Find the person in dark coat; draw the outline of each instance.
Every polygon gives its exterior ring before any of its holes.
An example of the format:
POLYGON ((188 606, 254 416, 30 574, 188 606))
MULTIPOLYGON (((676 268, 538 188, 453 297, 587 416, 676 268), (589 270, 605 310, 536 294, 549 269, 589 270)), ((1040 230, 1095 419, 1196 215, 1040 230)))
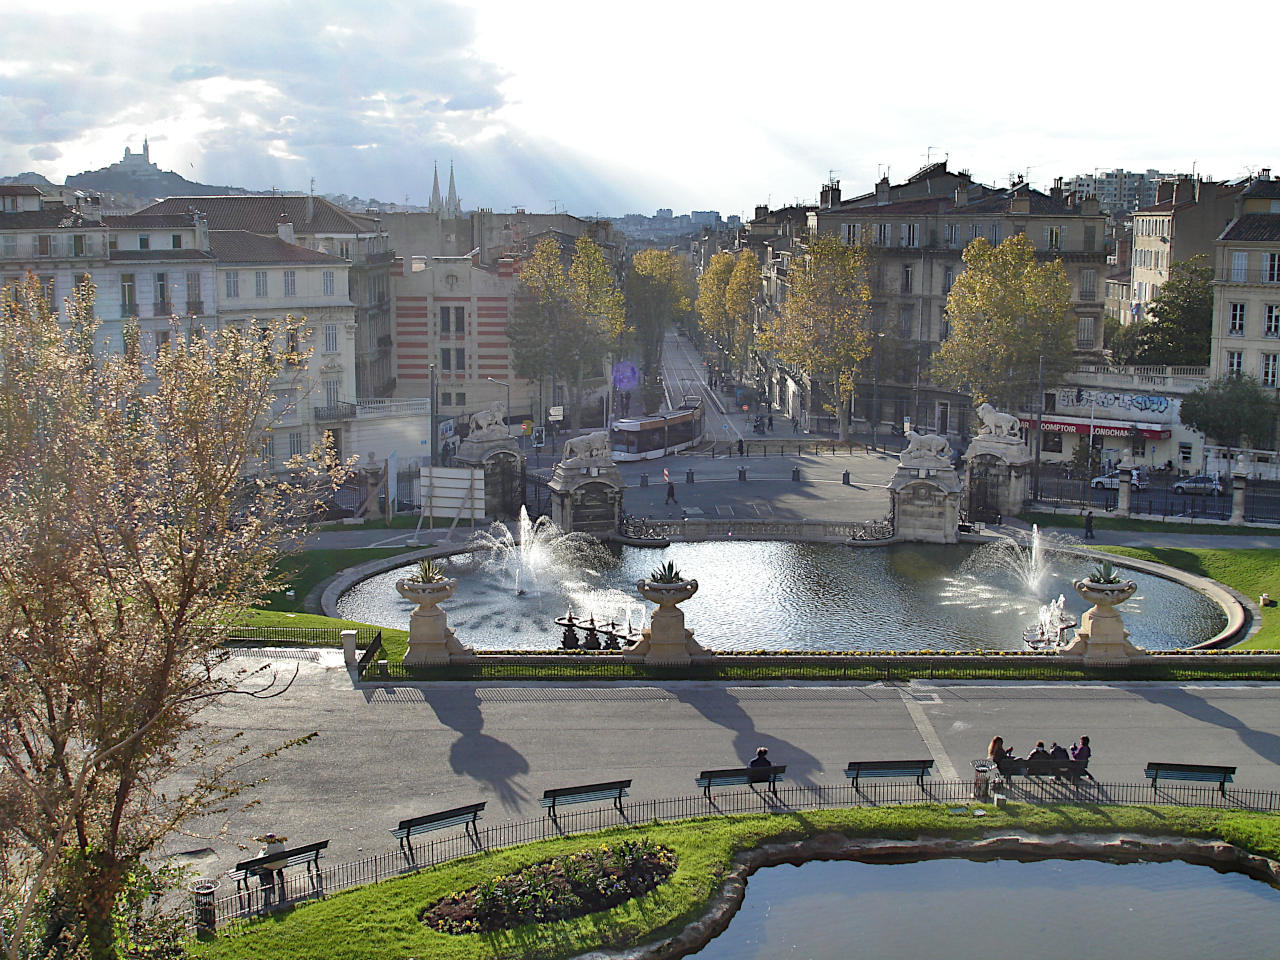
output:
POLYGON ((1088 511, 1084 518, 1084 539, 1089 540, 1094 539, 1094 517, 1092 511, 1088 511))
POLYGON ((1051 745, 1049 749, 1049 757, 1053 760, 1069 760, 1069 755, 1067 750, 1055 741, 1051 745))
POLYGON ((768 751, 767 747, 762 746, 757 749, 755 757, 749 763, 749 767, 769 767, 773 765, 771 760, 768 757, 768 751))
POLYGON ((663 504, 678 503, 673 482, 668 481, 667 485, 666 498, 663 504))
POLYGON ((743 438, 739 437, 737 441, 737 452, 739 457, 742 457, 744 454, 744 442, 743 438))
POLYGON ((1031 760, 1046 760, 1050 759, 1050 754, 1043 741, 1038 741, 1033 749, 1026 759, 1031 760))

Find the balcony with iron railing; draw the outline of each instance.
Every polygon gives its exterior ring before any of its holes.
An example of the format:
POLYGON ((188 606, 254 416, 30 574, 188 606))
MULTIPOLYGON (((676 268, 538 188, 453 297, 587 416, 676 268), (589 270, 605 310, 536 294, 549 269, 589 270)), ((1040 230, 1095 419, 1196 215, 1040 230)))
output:
POLYGON ((186 303, 186 313, 189 315, 199 315, 204 314, 204 303, 200 300, 192 300, 188 299, 186 303))
POLYGON ((1244 269, 1238 269, 1233 267, 1219 268, 1215 274, 1215 282, 1222 284, 1234 284, 1280 286, 1280 268, 1244 269))
POLYGON ((330 422, 351 419, 356 416, 356 404, 345 401, 339 401, 334 404, 314 407, 313 411, 314 419, 318 422, 330 422))
POLYGON ((139 315, 139 307, 137 303, 123 303, 121 306, 121 318, 137 318, 139 315))
POLYGON ((153 302, 152 311, 152 317, 169 317, 173 315, 173 311, 172 302, 163 300, 153 302))

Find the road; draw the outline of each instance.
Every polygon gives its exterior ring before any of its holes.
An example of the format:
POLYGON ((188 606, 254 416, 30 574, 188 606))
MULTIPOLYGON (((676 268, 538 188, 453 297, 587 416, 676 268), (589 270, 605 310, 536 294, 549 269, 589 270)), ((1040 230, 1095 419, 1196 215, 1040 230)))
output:
POLYGON ((280 670, 302 669, 292 688, 278 699, 245 702, 241 697, 209 712, 215 732, 243 734, 243 742, 260 751, 315 730, 317 739, 263 763, 241 767, 240 775, 269 777, 247 795, 259 804, 232 819, 225 837, 214 841, 174 838, 165 852, 191 852, 188 861, 207 876, 227 868, 254 846, 251 837, 273 831, 299 843, 329 838, 329 862, 341 862, 394 848, 388 829, 403 818, 485 799, 487 824, 541 815, 537 800, 545 788, 631 777, 636 799, 695 793, 693 778, 700 769, 743 764, 762 744, 798 783, 843 783, 843 766, 852 758, 933 756, 937 774, 965 776, 997 732, 1021 755, 1039 739, 1067 742, 1088 733, 1095 749, 1091 769, 1101 781, 1141 782, 1147 760, 1237 764, 1237 786, 1280 787, 1280 692, 1266 685, 1062 684, 941 683, 812 685, 789 683, 623 683, 387 684, 357 690, 335 654, 326 650, 323 662, 280 660, 280 670))

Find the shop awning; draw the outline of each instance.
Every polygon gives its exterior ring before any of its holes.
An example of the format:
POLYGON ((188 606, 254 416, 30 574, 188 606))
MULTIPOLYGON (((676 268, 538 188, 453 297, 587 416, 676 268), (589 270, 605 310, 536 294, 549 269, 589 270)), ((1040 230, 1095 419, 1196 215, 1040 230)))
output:
MULTIPOLYGON (((1136 430, 1139 436, 1149 439, 1167 439, 1171 437, 1171 429, 1164 424, 1132 421, 1100 420, 1096 419, 1092 421, 1092 432, 1094 436, 1123 438, 1132 436, 1136 430)), ((1090 434, 1090 420, 1086 418, 1079 418, 1056 415, 1042 416, 1041 424, 1043 432, 1060 433, 1090 434)), ((1019 418, 1021 423, 1030 430, 1034 428, 1034 418, 1024 416, 1019 418)))

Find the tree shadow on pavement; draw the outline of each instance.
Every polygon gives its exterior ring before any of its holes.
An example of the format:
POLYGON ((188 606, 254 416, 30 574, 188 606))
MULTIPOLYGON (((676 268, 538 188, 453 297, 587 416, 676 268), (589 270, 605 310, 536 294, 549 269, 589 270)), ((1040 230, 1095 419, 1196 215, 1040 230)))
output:
MULTIPOLYGON (((1207 702, 1200 696, 1188 690, 1161 686, 1139 687, 1133 691, 1150 702, 1169 708, 1195 720, 1229 730, 1235 733, 1243 744, 1258 756, 1272 764, 1280 765, 1280 736, 1269 732, 1252 728, 1235 716, 1222 709, 1207 702)), ((1229 758, 1201 758, 1185 755, 1170 759, 1185 762, 1225 762, 1229 758)))
POLYGON ((434 711, 441 723, 458 732, 459 736, 452 744, 449 755, 450 767, 454 773, 486 784, 506 807, 513 808, 528 798, 527 792, 515 785, 514 779, 529 773, 529 764, 525 757, 507 743, 483 733, 484 720, 477 691, 469 686, 459 686, 423 691, 423 698, 434 711))
MULTIPOLYGON (((813 785, 812 777, 821 770, 822 764, 817 758, 788 741, 758 730, 753 719, 729 691, 721 686, 677 683, 665 688, 677 699, 692 707, 709 720, 734 732, 734 752, 737 765, 744 766, 754 757, 757 747, 763 746, 769 749, 769 758, 773 763, 787 766, 786 778, 800 784, 813 785)), ((729 759, 709 756, 704 763, 707 768, 730 767, 729 759)))

